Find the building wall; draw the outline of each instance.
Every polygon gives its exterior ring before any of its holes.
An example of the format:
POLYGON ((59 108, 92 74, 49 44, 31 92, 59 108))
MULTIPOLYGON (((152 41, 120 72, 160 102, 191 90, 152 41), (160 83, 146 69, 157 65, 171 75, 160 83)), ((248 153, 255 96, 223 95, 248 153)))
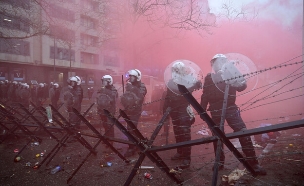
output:
MULTIPOLYGON (((107 51, 102 51, 100 45, 96 46, 85 45, 81 39, 82 34, 90 35, 96 37, 100 37, 101 32, 99 32, 98 28, 94 29, 83 27, 81 20, 82 14, 97 20, 101 20, 98 13, 88 9, 84 12, 81 10, 91 5, 89 5, 74 7, 75 3, 79 5, 83 2, 90 2, 81 0, 59 1, 54 0, 49 3, 59 3, 58 6, 62 8, 66 8, 75 12, 75 22, 64 19, 61 19, 55 16, 51 19, 55 22, 47 21, 45 12, 37 7, 31 9, 35 15, 28 15, 33 19, 42 21, 44 25, 50 24, 50 30, 52 29, 51 24, 58 24, 59 27, 66 27, 75 31, 75 41, 71 43, 63 41, 62 38, 55 38, 55 45, 54 42, 54 37, 50 36, 50 33, 44 33, 43 35, 33 36, 23 40, 29 43, 29 54, 24 55, 19 53, 15 53, 4 51, 0 52, 0 80, 18 81, 27 82, 34 79, 38 81, 47 83, 55 81, 63 85, 65 84, 68 77, 72 75, 77 75, 83 77, 84 81, 84 86, 99 86, 101 77, 106 74, 112 74, 116 72, 122 71, 121 59, 118 52, 113 50, 107 51), (68 59, 54 59, 51 55, 51 48, 62 48, 74 51, 74 56, 72 60, 68 59), (83 60, 82 53, 89 53, 98 55, 98 62, 91 64, 83 60)), ((12 30, 8 27, 2 27, 0 26, 1 32, 13 33, 13 36, 20 36, 25 34, 22 30, 12 30)), ((0 5, 8 10, 16 8, 6 3, 0 3, 0 5)), ((17 42, 11 42, 14 44, 8 47, 18 47, 17 42)), ((7 39, 9 43, 12 39, 7 39)))

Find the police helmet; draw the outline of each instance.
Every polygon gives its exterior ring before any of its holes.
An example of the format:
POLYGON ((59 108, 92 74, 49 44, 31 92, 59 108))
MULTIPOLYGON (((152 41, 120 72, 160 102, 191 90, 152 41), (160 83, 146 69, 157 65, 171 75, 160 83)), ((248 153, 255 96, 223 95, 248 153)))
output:
POLYGON ((71 81, 76 82, 77 82, 77 78, 75 77, 70 77, 69 80, 69 82, 73 82, 71 81))
POLYGON ((77 85, 81 85, 81 78, 79 76, 75 76, 76 80, 77 79, 76 83, 77 81, 77 85))
POLYGON ((56 89, 57 87, 58 89, 59 85, 58 83, 54 83, 53 85, 56 89))
POLYGON ((227 61, 227 57, 223 54, 216 54, 211 60, 210 62, 212 67, 215 72, 218 72, 223 71, 221 69, 223 66, 227 61))
POLYGON ((133 69, 128 71, 129 76, 134 76, 138 79, 136 80, 139 81, 141 80, 141 76, 142 76, 140 71, 137 69, 133 69))
POLYGON ((173 73, 182 74, 184 67, 185 69, 185 64, 183 62, 179 61, 175 62, 172 66, 172 71, 173 73))
MULTIPOLYGON (((109 75, 104 75, 101 80, 103 81, 107 81, 108 83, 108 85, 112 85, 113 83, 113 78, 109 75)), ((93 87, 92 86, 92 88, 93 88, 93 87)))
POLYGON ((211 65, 213 65, 214 61, 218 58, 223 58, 227 59, 227 57, 223 54, 218 54, 214 55, 210 62, 211 62, 211 65))

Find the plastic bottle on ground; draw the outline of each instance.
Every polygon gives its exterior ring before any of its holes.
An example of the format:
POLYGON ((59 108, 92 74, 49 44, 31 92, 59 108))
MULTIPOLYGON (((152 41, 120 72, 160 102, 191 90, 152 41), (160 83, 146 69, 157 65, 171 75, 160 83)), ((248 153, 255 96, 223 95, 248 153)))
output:
POLYGON ((263 152, 264 154, 269 153, 270 149, 275 145, 271 143, 268 143, 266 147, 264 148, 263 152))
POLYGON ((51 174, 55 174, 61 170, 61 167, 60 166, 56 166, 55 168, 51 170, 51 174))

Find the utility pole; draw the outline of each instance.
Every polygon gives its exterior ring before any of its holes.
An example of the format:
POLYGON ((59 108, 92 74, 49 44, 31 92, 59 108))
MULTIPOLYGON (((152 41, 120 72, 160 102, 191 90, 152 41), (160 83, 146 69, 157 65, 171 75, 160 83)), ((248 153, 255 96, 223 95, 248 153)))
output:
POLYGON ((69 43, 69 53, 70 67, 70 71, 71 69, 71 43, 69 43))
MULTIPOLYGON (((303 4, 303 9, 302 7, 303 12, 302 27, 302 72, 304 75, 304 65, 303 60, 304 62, 304 55, 303 57, 304 51, 304 2, 303 4)), ((302 76, 302 86, 304 86, 304 76, 302 76)), ((301 91, 302 95, 304 93, 304 89, 302 88, 301 87, 301 91)))
POLYGON ((56 77, 55 79, 56 75, 56 63, 55 65, 56 59, 56 49, 55 36, 54 37, 54 74, 53 79, 54 77, 54 82, 56 82, 56 77))

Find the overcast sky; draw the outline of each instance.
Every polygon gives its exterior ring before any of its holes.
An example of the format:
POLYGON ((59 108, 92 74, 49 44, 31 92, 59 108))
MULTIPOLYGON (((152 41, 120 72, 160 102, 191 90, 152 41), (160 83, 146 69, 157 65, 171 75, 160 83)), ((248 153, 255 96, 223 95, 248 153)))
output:
POLYGON ((258 11, 258 19, 267 19, 273 21, 280 22, 284 26, 290 27, 299 16, 303 17, 303 0, 209 0, 210 11, 217 15, 223 13, 222 5, 225 3, 238 10, 239 10, 243 7, 246 11, 252 13, 258 11))

